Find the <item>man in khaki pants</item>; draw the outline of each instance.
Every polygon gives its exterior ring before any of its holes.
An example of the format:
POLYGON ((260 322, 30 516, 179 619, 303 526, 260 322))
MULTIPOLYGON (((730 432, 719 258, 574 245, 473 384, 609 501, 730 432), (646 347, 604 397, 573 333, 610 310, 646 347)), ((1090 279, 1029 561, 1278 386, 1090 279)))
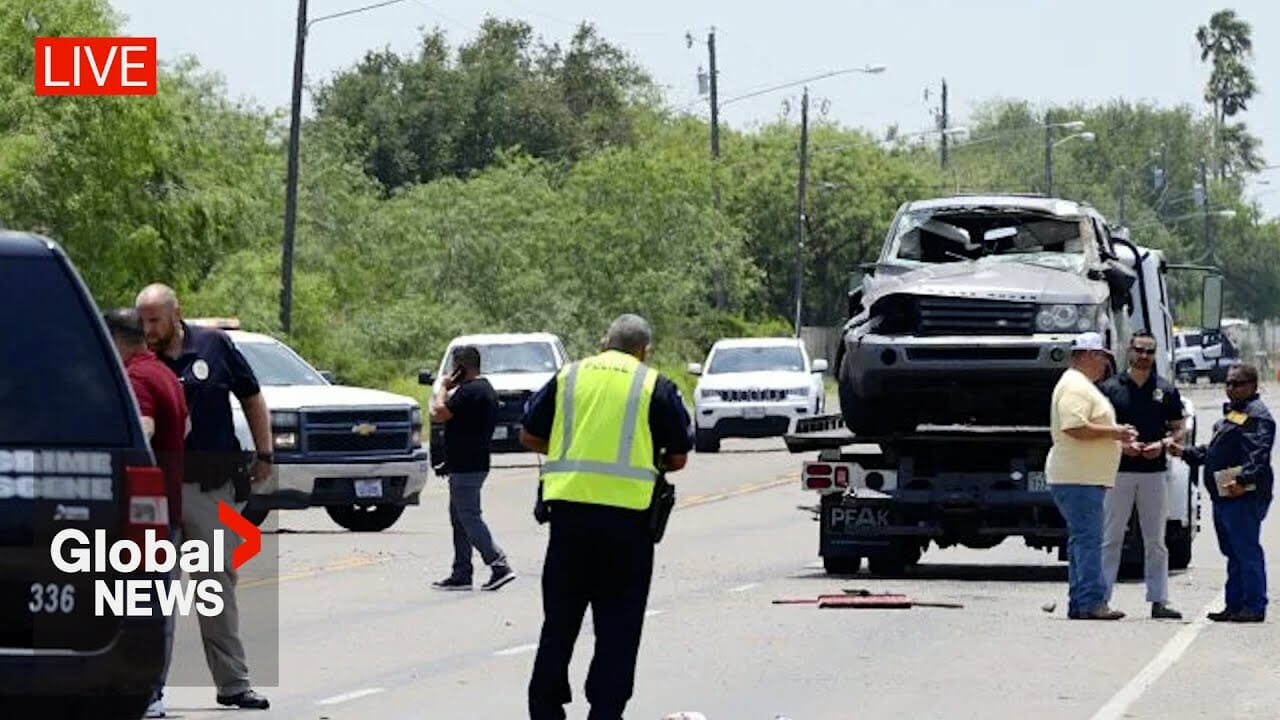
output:
MULTIPOLYGON (((175 291, 163 285, 151 285, 140 292, 135 304, 144 326, 147 344, 181 380, 191 419, 191 430, 186 439, 183 481, 183 538, 213 543, 215 529, 219 529, 218 501, 234 506, 236 493, 235 482, 242 464, 240 442, 236 439, 229 398, 232 392, 239 398, 253 435, 258 457, 252 468, 253 483, 269 478, 273 456, 269 413, 252 369, 225 332, 214 328, 192 327, 183 321, 175 291)), ((256 709, 268 709, 269 700, 252 690, 243 644, 239 636, 239 616, 235 590, 236 572, 229 567, 225 572, 194 575, 193 580, 212 578, 223 588, 224 611, 217 616, 199 618, 206 659, 216 685, 216 701, 222 705, 256 709)), ((163 717, 163 709, 151 717, 163 717)))
POLYGON ((1125 445, 1114 487, 1106 494, 1104 505, 1105 524, 1103 550, 1108 602, 1117 579, 1125 534, 1135 505, 1143 538, 1146 600, 1151 603, 1151 617, 1158 619, 1181 619, 1183 615, 1168 604, 1168 554, 1165 539, 1168 511, 1167 449, 1181 440, 1184 424, 1182 401, 1177 388, 1155 373, 1156 340, 1149 332, 1133 333, 1128 350, 1128 368, 1102 383, 1099 387, 1112 403, 1120 423, 1133 425, 1138 431, 1138 440, 1125 445))

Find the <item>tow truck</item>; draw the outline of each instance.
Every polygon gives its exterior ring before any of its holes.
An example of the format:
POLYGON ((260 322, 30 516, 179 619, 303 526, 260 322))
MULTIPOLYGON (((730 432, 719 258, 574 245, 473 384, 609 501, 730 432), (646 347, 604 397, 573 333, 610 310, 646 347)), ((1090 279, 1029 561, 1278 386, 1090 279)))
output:
MULTIPOLYGON (((948 416, 942 422, 884 423, 884 431, 856 433, 845 424, 850 411, 795 420, 784 441, 793 454, 818 452, 816 459, 803 462, 800 485, 818 495, 818 505, 804 507, 819 524, 819 552, 827 574, 857 574, 865 558, 872 574, 895 577, 917 563, 930 545, 992 548, 1011 537, 1022 537, 1029 547, 1056 553, 1065 561, 1067 531, 1046 484, 1045 463, 1051 442, 1047 424, 1049 392, 1035 387, 1024 394, 1023 404, 1045 408, 1042 413, 1020 408, 1008 415, 1019 419, 1043 414, 1045 423, 991 422, 1001 415, 990 409, 982 420, 967 423, 948 416)), ((1173 320, 1165 278, 1172 269, 1203 273, 1202 326, 1214 327, 1221 321, 1222 276, 1215 267, 1168 264, 1159 250, 1134 245, 1126 229, 1100 224, 1094 227, 1102 256, 1132 272, 1132 283, 1110 284, 1107 311, 1115 314, 1106 332, 1121 364, 1131 332, 1147 328, 1157 339, 1157 373, 1172 378, 1173 320)), ((1200 498, 1195 469, 1173 459, 1167 471, 1170 503, 1166 535, 1172 569, 1189 566, 1194 535, 1199 531, 1200 498)), ((931 360, 950 342, 968 352, 955 375, 941 381, 938 393, 968 381, 964 372, 990 376, 1021 369, 1010 365, 1007 352, 987 362, 979 352, 984 345, 1010 347, 1011 333, 998 337, 912 337, 910 332, 890 339, 907 349, 898 360, 909 365, 913 343, 920 340, 932 350, 931 360)), ((842 343, 842 403, 848 395, 843 384, 861 369, 849 366, 877 355, 866 351, 858 331, 862 287, 851 279, 850 316, 842 343)), ((1055 375, 1067 368, 1071 335, 1024 332, 1018 340, 1033 348, 1040 373, 1047 358, 1055 375)), ((947 280, 961 278, 969 299, 982 295, 982 282, 995 283, 1004 296, 1015 292, 997 264, 971 263, 971 269, 948 267, 947 280)), ((1142 571, 1141 535, 1133 513, 1122 554, 1122 573, 1127 576, 1142 571)), ((1197 433, 1194 403, 1183 395, 1188 442, 1195 442, 1197 433)), ((913 268, 899 268, 898 287, 927 292, 911 282, 913 268)), ((877 423, 861 408, 851 414, 870 427, 877 423)), ((1025 301, 1035 290, 1029 287, 1020 299, 1025 301)), ((971 394, 982 388, 953 388, 971 394)), ((1029 277, 1023 268, 1010 276, 1029 277)))

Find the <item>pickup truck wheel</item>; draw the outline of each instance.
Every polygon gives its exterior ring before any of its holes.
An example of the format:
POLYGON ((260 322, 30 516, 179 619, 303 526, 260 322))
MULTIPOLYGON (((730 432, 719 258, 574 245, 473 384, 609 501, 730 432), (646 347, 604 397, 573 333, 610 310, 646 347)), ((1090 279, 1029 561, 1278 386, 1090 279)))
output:
POLYGON ((714 430, 707 430, 697 429, 695 436, 695 451, 699 453, 717 453, 720 449, 720 439, 714 430))
POLYGON ((404 505, 395 505, 382 504, 378 505, 366 506, 345 505, 324 507, 333 520, 345 529, 357 532, 376 532, 384 530, 392 526, 399 518, 405 509, 404 505))
POLYGON ((1193 364, 1184 360, 1176 365, 1175 372, 1177 380, 1183 383, 1190 384, 1195 384, 1197 378, 1195 368, 1193 364))
POLYGON ((863 558, 859 556, 844 556, 840 557, 823 557, 823 564, 825 572, 830 575, 855 575, 859 573, 862 565, 863 558))
POLYGON ((241 516, 255 525, 260 527, 267 518, 271 511, 269 508, 263 508, 255 507, 252 503, 248 503, 242 512, 240 512, 241 516))

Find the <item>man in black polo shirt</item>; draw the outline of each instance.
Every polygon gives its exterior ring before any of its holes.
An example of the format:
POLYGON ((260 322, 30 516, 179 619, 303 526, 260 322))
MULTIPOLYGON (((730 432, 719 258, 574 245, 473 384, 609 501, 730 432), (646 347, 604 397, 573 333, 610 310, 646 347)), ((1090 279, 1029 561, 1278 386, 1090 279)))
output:
MULTIPOLYGON (((193 327, 184 322, 175 292, 167 286, 157 284, 146 287, 137 297, 136 308, 143 321, 147 344, 182 382, 192 425, 186 440, 183 485, 183 537, 200 540, 212 546, 215 530, 223 528, 217 514, 219 501, 236 506, 235 482, 244 461, 231 414, 230 393, 237 394, 252 432, 258 456, 251 471, 254 484, 269 477, 273 458, 269 413, 253 371, 224 331, 212 328, 193 327)), ((269 708, 268 700, 252 690, 243 646, 238 633, 238 609, 235 595, 236 571, 229 567, 223 572, 192 574, 195 581, 208 576, 230 591, 223 593, 224 611, 215 617, 198 617, 206 658, 217 689, 216 697, 218 704, 256 709, 269 708)))
POLYGON ((1156 341, 1149 332, 1139 331, 1132 335, 1128 355, 1128 368, 1103 382, 1099 387, 1115 407, 1118 423, 1133 425, 1138 431, 1138 440, 1124 447, 1115 485, 1104 497, 1105 522, 1103 556, 1108 603, 1117 578, 1124 538, 1133 509, 1136 503, 1145 552, 1144 565, 1147 601, 1152 603, 1152 617, 1159 619, 1181 619, 1182 615, 1168 604, 1168 553, 1164 538, 1167 521, 1167 449, 1180 440, 1184 431, 1184 416, 1180 394, 1172 384, 1157 375, 1155 368, 1156 341))

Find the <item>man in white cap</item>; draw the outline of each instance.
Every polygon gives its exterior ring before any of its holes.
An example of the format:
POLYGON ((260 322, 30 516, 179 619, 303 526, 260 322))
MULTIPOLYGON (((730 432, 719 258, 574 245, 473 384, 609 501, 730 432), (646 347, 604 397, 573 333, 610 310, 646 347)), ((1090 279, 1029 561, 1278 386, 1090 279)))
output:
POLYGON ((1132 443, 1138 435, 1132 426, 1117 424, 1114 407, 1095 384, 1106 374, 1112 360, 1111 353, 1098 332, 1088 332, 1077 336, 1072 343, 1071 365, 1063 374, 1053 391, 1050 412, 1050 428, 1053 444, 1046 462, 1046 481, 1068 528, 1069 594, 1068 617, 1072 619, 1118 620, 1125 614, 1109 608, 1106 601, 1107 587, 1102 561, 1105 493, 1114 483, 1123 444, 1132 443))

